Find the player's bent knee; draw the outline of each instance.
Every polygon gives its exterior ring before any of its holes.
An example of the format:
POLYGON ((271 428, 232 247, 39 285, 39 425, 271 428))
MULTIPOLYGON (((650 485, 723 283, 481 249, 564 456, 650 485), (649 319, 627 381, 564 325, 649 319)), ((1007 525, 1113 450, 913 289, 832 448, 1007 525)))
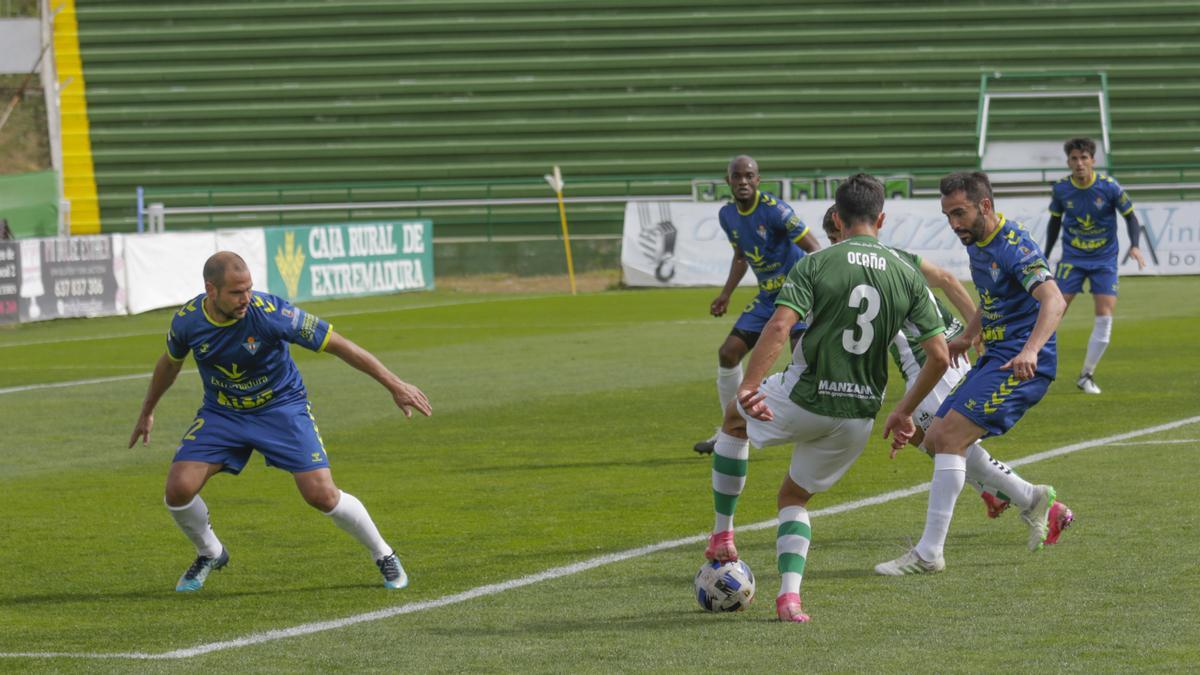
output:
POLYGON ((931 455, 948 453, 952 454, 965 455, 966 450, 972 443, 983 435, 983 430, 955 410, 951 410, 943 417, 936 419, 925 434, 924 445, 926 452, 931 455))
POLYGON ((718 351, 718 361, 720 366, 724 368, 733 368, 739 365, 747 352, 739 348, 730 348, 723 345, 718 351))
POLYGON ((168 483, 164 491, 164 501, 169 507, 178 508, 186 506, 193 501, 198 491, 182 485, 175 485, 168 483))
POLYGON ((778 493, 777 502, 777 507, 780 509, 790 506, 806 506, 812 495, 793 480, 790 475, 786 475, 778 493))
POLYGON ((324 513, 327 513, 335 509, 340 499, 340 490, 334 488, 331 490, 324 489, 303 491, 302 496, 308 504, 324 513))
POLYGON ((742 439, 747 438, 747 424, 745 419, 739 411, 737 401, 731 401, 726 410, 726 414, 722 426, 722 431, 727 434, 742 439))

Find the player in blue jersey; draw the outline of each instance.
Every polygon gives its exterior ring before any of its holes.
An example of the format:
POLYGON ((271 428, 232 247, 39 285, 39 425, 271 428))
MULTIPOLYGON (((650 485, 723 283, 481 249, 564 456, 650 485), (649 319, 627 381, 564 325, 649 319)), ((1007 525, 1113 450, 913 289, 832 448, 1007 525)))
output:
POLYGON ((175 380, 188 353, 192 353, 204 387, 204 401, 178 447, 166 481, 164 501, 175 522, 196 547, 198 556, 177 582, 176 591, 198 591, 211 571, 225 567, 230 556, 212 529, 206 504, 198 494, 208 479, 220 471, 239 474, 255 449, 265 457, 267 464, 291 472, 302 497, 369 550, 388 588, 403 588, 409 580, 393 548, 384 541, 361 501, 334 485, 323 443, 311 412, 304 384, 289 351, 289 342, 314 351, 331 353, 380 382, 390 393, 397 406, 410 418, 414 409, 427 416, 431 414, 430 402, 418 388, 402 381, 369 352, 333 331, 328 323, 274 295, 252 291, 251 275, 241 256, 223 251, 210 257, 204 267, 205 293, 188 302, 172 317, 165 353, 159 358, 129 444, 149 442, 155 406, 175 380))
MULTIPOLYGON (((1067 306, 1045 259, 1027 231, 996 212, 990 182, 984 172, 958 172, 941 179, 941 207, 956 235, 967 248, 972 279, 980 296, 980 305, 964 332, 948 343, 953 362, 964 358, 974 338, 982 332, 986 350, 939 408, 925 438, 925 448, 935 456, 924 535, 915 547, 897 559, 876 565, 875 572, 891 576, 942 571, 945 567, 943 549, 956 500, 965 482, 967 449, 979 439, 1004 434, 1043 396, 1056 375, 1057 358, 1055 331, 1067 306)), ((1020 516, 1030 527, 1029 549, 1040 550, 1048 533, 1048 517, 1057 496, 1052 486, 1037 486, 1031 505, 1020 516)))
MULTIPOLYGON (((1037 486, 1023 479, 1009 467, 992 456, 979 442, 968 446, 966 453, 966 482, 978 491, 986 505, 988 518, 997 518, 1014 502, 1023 510, 1032 507, 1037 493, 1037 486)), ((964 360, 949 366, 931 392, 917 406, 912 416, 917 428, 909 444, 929 454, 924 445, 924 436, 942 403, 969 370, 970 364, 964 360)), ((974 317, 977 306, 965 288, 950 272, 926 259, 898 248, 891 249, 919 269, 930 288, 940 288, 963 317, 974 317)), ((917 335, 907 326, 894 339, 889 349, 894 362, 905 381, 906 390, 912 386, 925 362, 925 355, 917 335)), ((1045 538, 1045 544, 1054 544, 1074 519, 1072 511, 1062 501, 1055 501, 1048 517, 1048 533, 1045 538)), ((952 339, 964 332, 964 325, 935 297, 935 305, 945 327, 945 339, 952 339)), ((831 243, 835 245, 845 237, 834 218, 835 207, 829 207, 821 225, 831 243)), ((982 345, 977 345, 977 351, 982 353, 982 345)), ((893 449, 892 458, 899 452, 893 449)))
MULTIPOLYGON (((718 318, 726 313, 731 295, 750 268, 758 279, 759 291, 743 311, 718 351, 717 388, 722 415, 734 398, 742 380, 741 362, 757 342, 764 327, 774 312, 774 301, 789 271, 801 257, 820 248, 819 242, 789 205, 773 195, 759 191, 760 177, 757 162, 745 154, 732 159, 727 169, 726 179, 734 198, 719 210, 719 224, 733 248, 733 255, 727 279, 720 293, 710 306, 711 315, 718 318)), ((695 444, 693 449, 700 454, 712 454, 717 435, 695 444)), ((792 346, 806 325, 796 323, 792 333, 792 346)))
POLYGON ((1118 246, 1116 212, 1124 217, 1130 242, 1128 256, 1137 261, 1139 270, 1145 268, 1146 262, 1139 248, 1140 227, 1130 198, 1114 178, 1094 172, 1096 142, 1086 138, 1074 138, 1064 144, 1071 175, 1060 179, 1052 188, 1046 255, 1050 255, 1061 229, 1063 233, 1063 254, 1054 274, 1069 307, 1076 294, 1082 292, 1085 280, 1090 280, 1090 290, 1093 296, 1095 319, 1082 369, 1076 383, 1078 388, 1089 394, 1102 393, 1093 378, 1095 369, 1109 343, 1118 291, 1118 246))

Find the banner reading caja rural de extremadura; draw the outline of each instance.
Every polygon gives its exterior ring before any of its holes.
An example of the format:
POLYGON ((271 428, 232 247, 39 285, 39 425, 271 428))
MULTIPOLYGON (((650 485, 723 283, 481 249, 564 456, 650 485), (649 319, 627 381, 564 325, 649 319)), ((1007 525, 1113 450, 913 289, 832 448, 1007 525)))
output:
POLYGON ((319 299, 433 289, 432 222, 418 221, 267 228, 265 232, 269 291, 295 302, 319 299))

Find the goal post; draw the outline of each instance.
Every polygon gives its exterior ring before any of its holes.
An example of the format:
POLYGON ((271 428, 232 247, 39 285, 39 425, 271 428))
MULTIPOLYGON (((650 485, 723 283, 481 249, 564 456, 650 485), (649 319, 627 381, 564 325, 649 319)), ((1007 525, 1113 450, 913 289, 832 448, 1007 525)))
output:
MULTIPOLYGON (((1097 103, 1103 158, 1107 159, 1111 149, 1111 123, 1107 73, 1103 71, 1044 71, 1040 72, 994 72, 981 74, 976 132, 977 140, 977 153, 982 168, 987 169, 989 164, 996 167, 1013 164, 1012 149, 1002 147, 1003 143, 989 142, 989 133, 995 108, 1001 101, 1016 100, 1049 100, 1072 99, 1093 100, 1097 103)), ((1010 143, 1024 154, 1036 141, 1010 143)), ((1030 158, 1040 164, 1045 160, 1035 154, 1030 158)), ((1042 168, 1031 162, 1022 168, 1042 168)), ((1097 164, 1102 164, 1101 158, 1097 156, 1097 164)), ((1055 165, 1061 166, 1061 160, 1055 165)))

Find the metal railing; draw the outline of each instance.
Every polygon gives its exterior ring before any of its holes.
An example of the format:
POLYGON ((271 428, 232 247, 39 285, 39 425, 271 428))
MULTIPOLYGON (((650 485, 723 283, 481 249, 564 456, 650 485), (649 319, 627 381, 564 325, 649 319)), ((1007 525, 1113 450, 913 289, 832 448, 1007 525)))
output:
MULTIPOLYGON (((433 183, 408 182, 188 188, 137 188, 137 231, 162 231, 171 215, 206 215, 210 227, 215 225, 214 216, 237 214, 275 214, 276 224, 285 225, 287 214, 344 212, 347 220, 354 220, 357 213, 373 210, 409 210, 420 219, 428 209, 480 209, 487 241, 496 236, 493 226, 504 211, 521 207, 556 206, 555 196, 503 196, 515 193, 530 195, 547 191, 544 183, 529 178, 485 181, 462 180, 433 183), (405 195, 412 199, 379 199, 378 195, 405 195)), ((665 201, 717 201, 726 195, 717 186, 724 183, 721 177, 667 176, 593 176, 568 179, 564 202, 568 205, 594 205, 665 201)), ((1200 190, 1200 163, 1189 164, 1121 165, 1122 175, 1151 174, 1153 182, 1127 182, 1131 190, 1178 191, 1181 200, 1189 190, 1200 190)), ((785 200, 832 199, 838 183, 851 172, 815 172, 802 176, 763 176, 763 189, 780 191, 785 200)), ((1060 168, 1014 168, 988 171, 998 195, 1046 195, 1049 185, 1068 173, 1065 165, 1060 168)), ((888 178, 888 197, 930 197, 939 194, 935 183, 942 176, 963 167, 865 171, 888 178)), ((1108 172, 1108 167, 1097 167, 1097 171, 1108 172)))

